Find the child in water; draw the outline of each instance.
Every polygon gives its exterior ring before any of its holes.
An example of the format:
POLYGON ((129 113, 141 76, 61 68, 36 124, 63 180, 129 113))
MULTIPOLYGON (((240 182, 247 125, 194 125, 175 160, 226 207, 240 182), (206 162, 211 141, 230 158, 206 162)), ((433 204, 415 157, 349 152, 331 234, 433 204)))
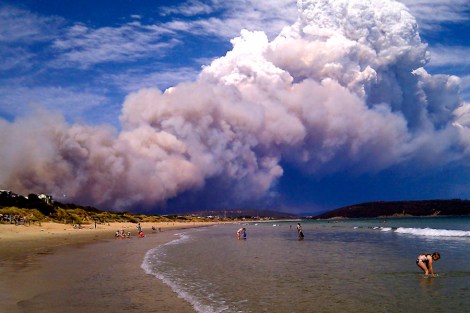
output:
POLYGON ((431 254, 429 253, 420 254, 417 258, 416 262, 417 266, 421 268, 423 271, 425 275, 431 275, 433 278, 435 275, 433 269, 433 264, 432 266, 433 261, 438 261, 440 258, 440 254, 439 252, 435 252, 431 254))
POLYGON ((243 227, 243 228, 238 229, 237 234, 237 238, 239 241, 243 232, 243 239, 246 239, 247 234, 246 233, 246 228, 243 227))

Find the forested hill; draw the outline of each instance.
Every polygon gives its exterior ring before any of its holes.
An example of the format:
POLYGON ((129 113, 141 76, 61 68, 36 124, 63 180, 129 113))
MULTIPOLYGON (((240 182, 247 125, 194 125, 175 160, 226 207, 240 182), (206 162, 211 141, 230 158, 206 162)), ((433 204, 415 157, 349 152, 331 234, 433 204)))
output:
POLYGON ((433 200, 411 201, 376 202, 369 202, 340 208, 312 217, 315 219, 345 218, 363 218, 386 217, 426 216, 459 216, 470 215, 470 200, 463 200, 456 199, 452 200, 433 200))

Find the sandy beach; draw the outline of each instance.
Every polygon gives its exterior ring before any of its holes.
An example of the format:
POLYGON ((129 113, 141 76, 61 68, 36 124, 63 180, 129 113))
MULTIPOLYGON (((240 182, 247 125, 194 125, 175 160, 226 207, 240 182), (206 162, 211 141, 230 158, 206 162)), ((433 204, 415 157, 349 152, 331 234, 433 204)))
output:
POLYGON ((87 312, 195 312, 189 303, 181 299, 168 287, 154 277, 145 274, 140 267, 145 253, 152 248, 172 240, 181 229, 208 226, 214 223, 141 223, 146 237, 140 239, 137 235, 137 223, 115 223, 92 225, 86 225, 81 229, 75 229, 70 225, 52 223, 30 226, 0 225, 0 301, 3 312, 87 312), (132 232, 133 237, 124 239, 114 239, 114 233, 119 229, 132 232))

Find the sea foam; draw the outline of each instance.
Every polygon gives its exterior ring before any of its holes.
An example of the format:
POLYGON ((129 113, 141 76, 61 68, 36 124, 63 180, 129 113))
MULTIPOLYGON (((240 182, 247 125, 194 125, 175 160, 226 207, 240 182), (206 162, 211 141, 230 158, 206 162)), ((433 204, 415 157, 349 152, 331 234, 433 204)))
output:
POLYGON ((470 237, 470 231, 454 230, 441 229, 423 228, 406 228, 400 227, 396 229, 397 234, 398 233, 408 234, 420 236, 439 237, 470 237))
POLYGON ((172 289, 178 296, 191 304, 197 313, 219 313, 223 311, 226 312, 226 307, 217 308, 207 305, 201 303, 196 296, 192 295, 190 291, 186 291, 182 283, 179 283, 171 274, 158 271, 158 265, 161 263, 160 258, 165 255, 164 247, 171 245, 177 245, 190 240, 190 236, 184 233, 179 233, 175 234, 178 238, 148 251, 145 255, 141 267, 147 275, 151 275, 157 278, 172 289))

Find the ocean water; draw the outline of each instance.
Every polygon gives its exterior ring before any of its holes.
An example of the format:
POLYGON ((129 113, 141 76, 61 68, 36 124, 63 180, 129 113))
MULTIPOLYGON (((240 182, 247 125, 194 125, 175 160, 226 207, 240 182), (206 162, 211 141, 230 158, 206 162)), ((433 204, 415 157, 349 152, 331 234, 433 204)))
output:
POLYGON ((344 312, 453 312, 470 312, 470 217, 454 218, 424 218, 368 219, 333 221, 301 221, 305 237, 302 241, 297 240, 296 222, 268 222, 243 224, 247 229, 247 240, 236 240, 236 230, 243 225, 229 224, 185 231, 175 236, 173 241, 148 251, 141 266, 144 270, 169 286, 182 298, 191 303, 197 312, 344 312), (441 259, 434 263, 434 271, 440 276, 426 279, 415 263, 416 258, 421 252, 441 252, 441 259))

